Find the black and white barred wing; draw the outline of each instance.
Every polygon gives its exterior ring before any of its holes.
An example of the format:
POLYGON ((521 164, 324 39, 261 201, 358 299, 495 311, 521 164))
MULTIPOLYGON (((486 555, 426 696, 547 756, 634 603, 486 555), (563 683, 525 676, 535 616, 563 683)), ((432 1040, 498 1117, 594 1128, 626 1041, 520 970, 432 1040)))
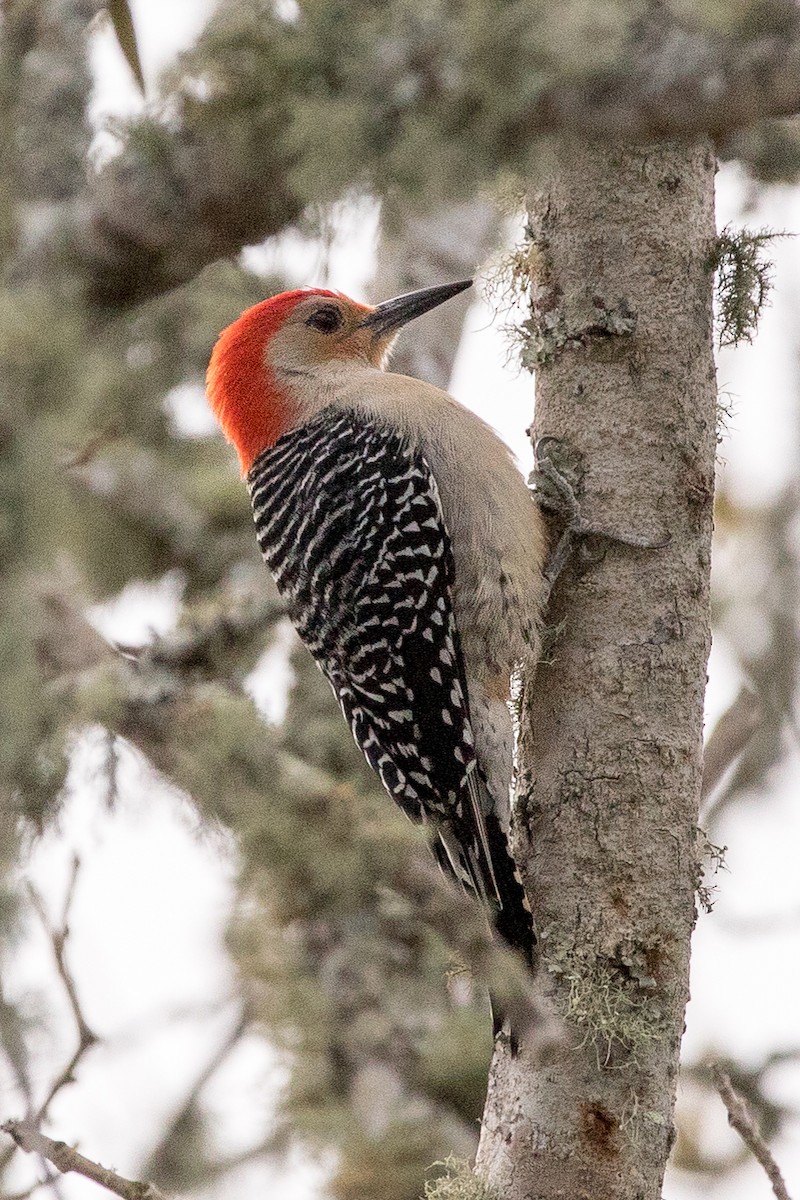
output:
POLYGON ((411 818, 434 823, 455 872, 469 888, 500 903, 492 860, 498 848, 490 848, 485 825, 491 802, 477 768, 461 653, 452 605, 453 559, 436 486, 425 459, 398 435, 356 416, 328 411, 286 436, 257 459, 248 478, 260 548, 288 605, 291 618, 332 685, 358 744, 389 793, 411 818))

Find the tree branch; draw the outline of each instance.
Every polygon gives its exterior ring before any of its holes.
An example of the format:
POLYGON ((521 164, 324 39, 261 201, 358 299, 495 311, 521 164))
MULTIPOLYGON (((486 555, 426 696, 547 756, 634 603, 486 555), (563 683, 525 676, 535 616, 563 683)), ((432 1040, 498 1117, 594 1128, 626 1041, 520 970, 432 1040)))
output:
MULTIPOLYGON (((90 301, 101 310, 123 311, 189 280, 207 264, 278 233, 297 221, 313 196, 295 184, 290 115, 298 92, 305 86, 296 48, 287 64, 280 23, 272 32, 273 47, 259 45, 263 68, 257 80, 249 80, 251 108, 233 91, 214 102, 197 102, 177 91, 170 99, 176 113, 170 126, 148 117, 130 125, 122 152, 94 177, 85 196, 81 227, 74 231, 75 251, 85 270, 90 301), (286 80, 280 89, 269 85, 270 78, 286 80)), ((727 33, 677 21, 665 6, 655 5, 621 45, 616 67, 577 77, 561 73, 551 47, 551 73, 556 81, 492 134, 507 158, 527 153, 532 139, 543 134, 573 134, 585 139, 689 139, 710 135, 718 139, 768 119, 789 117, 800 111, 800 19, 788 4, 754 33, 742 27, 727 33)), ((475 160, 471 141, 454 147, 450 125, 435 127, 433 137, 467 164, 475 160)), ((211 36, 205 39, 204 53, 225 78, 227 45, 211 36)), ((470 101, 456 88, 442 87, 442 112, 460 111, 470 101)), ((410 100, 405 115, 419 120, 418 102, 410 100)), ((313 39, 306 50, 314 58, 313 39)), ((373 162, 358 163, 369 171, 373 162)))
POLYGON ((11 1137, 19 1148, 25 1152, 39 1155, 48 1161, 62 1174, 75 1173, 93 1181, 125 1200, 167 1200, 166 1196, 151 1183, 129 1180, 89 1159, 62 1141, 56 1141, 39 1132, 32 1121, 10 1121, 3 1124, 0 1128, 11 1137))
MULTIPOLYGON (((61 920, 57 929, 52 926, 41 898, 32 887, 28 888, 30 899, 51 942, 58 974, 65 990, 73 1015, 78 1035, 78 1043, 72 1056, 51 1085, 43 1102, 35 1109, 23 1062, 5 1048, 14 1069, 20 1089, 25 1099, 28 1114, 27 1123, 32 1129, 38 1129, 56 1095, 69 1083, 74 1081, 76 1068, 84 1055, 99 1040, 87 1023, 82 1011, 75 984, 66 962, 66 949, 69 933, 69 916, 80 865, 79 859, 75 855, 65 895, 61 920)), ((30 1186, 29 1193, 41 1186, 49 1185, 58 1197, 58 1190, 53 1179, 46 1178, 30 1186)), ((13 1147, 0 1153, 0 1174, 4 1171, 13 1154, 13 1147)), ((20 1052, 25 1052, 21 1045, 20 1052)))
POLYGON ((515 134, 527 141, 536 134, 557 132, 604 139, 689 139, 709 134, 717 138, 768 119, 792 116, 800 110, 800 11, 783 16, 783 24, 750 38, 721 37, 704 30, 682 28, 671 18, 658 14, 643 27, 636 41, 628 46, 623 69, 600 73, 586 80, 566 81, 547 89, 514 125, 515 134))
POLYGON ((740 1136, 764 1170, 771 1184, 773 1192, 777 1200, 791 1200, 782 1175, 766 1143, 761 1135, 745 1102, 735 1090, 728 1075, 716 1064, 712 1066, 713 1077, 718 1091, 727 1110, 729 1123, 740 1136))
POLYGON ((279 101, 264 101, 270 120, 235 100, 230 106, 194 104, 172 97, 181 114, 176 128, 147 117, 131 126, 122 152, 92 179, 86 194, 82 225, 74 230, 75 248, 85 271, 90 303, 115 315, 189 281, 207 264, 238 253, 242 247, 275 235, 300 218, 305 204, 293 191, 290 180, 292 163, 284 142, 288 108, 279 101))
MULTIPOLYGON (((72 1056, 51 1085, 45 1098, 35 1111, 27 1082, 17 1068, 18 1080, 25 1096, 28 1113, 26 1121, 18 1124, 34 1131, 38 1130, 53 1100, 63 1087, 74 1081, 77 1067, 83 1056, 99 1040, 89 1026, 83 1014, 75 984, 66 961, 66 948, 69 935, 69 916, 81 861, 74 855, 63 905, 61 921, 57 928, 52 926, 41 897, 32 887, 28 888, 30 899, 51 942, 57 970, 67 996, 78 1033, 78 1043, 72 1056)), ((51 1177, 45 1170, 45 1178, 36 1182, 22 1195, 27 1196, 41 1186, 49 1186, 57 1199, 60 1195, 56 1177, 51 1177)), ((13 1155, 13 1148, 0 1154, 0 1174, 4 1170, 13 1155)), ((31 1150, 43 1159, 48 1157, 32 1145, 31 1150)))
POLYGON ((763 712, 759 697, 747 686, 741 688, 735 699, 716 724, 708 741, 704 752, 701 800, 707 799, 728 769, 747 745, 763 720, 763 712))
POLYGON ((61 581, 48 581, 38 592, 39 599, 47 608, 52 630, 42 637, 39 652, 53 676, 73 676, 116 661, 121 657, 136 665, 141 672, 173 672, 178 675, 216 674, 219 656, 246 647, 253 638, 275 625, 286 614, 284 606, 268 583, 261 581, 258 589, 247 590, 211 610, 187 609, 178 627, 142 646, 112 645, 89 623, 75 596, 61 581))
MULTIPOLYGON (((47 1178, 35 1181, 27 1189, 12 1193, 2 1193, 2 1200, 26 1200, 36 1192, 40 1187, 51 1186, 58 1177, 56 1176, 48 1176, 47 1178)), ((12 1146, 11 1150, 12 1156, 15 1150, 12 1146)))
MULTIPOLYGON (((249 1027, 249 1018, 246 1011, 242 1011, 234 1025, 214 1052, 195 1080, 176 1113, 172 1117, 154 1149, 150 1152, 145 1171, 157 1178, 173 1178, 172 1174, 165 1176, 164 1166, 169 1166, 174 1142, 179 1140, 181 1131, 186 1128, 197 1106, 204 1088, 242 1040, 249 1027)), ((208 1164, 201 1160, 196 1166, 201 1169, 205 1180, 208 1173, 208 1164)), ((218 1165, 216 1161, 213 1166, 216 1171, 218 1165)))
POLYGON ((45 1099, 30 1119, 31 1125, 38 1128, 46 1115, 52 1101, 63 1087, 74 1081, 76 1068, 86 1052, 98 1043, 99 1038, 92 1030, 84 1017, 73 978, 66 962, 66 950, 69 934, 69 916, 80 866, 80 859, 75 854, 72 861, 72 867, 64 902, 61 922, 57 929, 51 926, 41 897, 32 887, 28 888, 29 896, 51 941, 56 967, 68 999, 78 1034, 78 1043, 71 1058, 53 1082, 45 1099))
MULTIPOLYGON (((496 205, 485 195, 456 204, 451 201, 431 212, 409 211, 407 197, 403 197, 402 205, 390 199, 384 202, 381 214, 381 242, 371 291, 375 300, 434 284, 443 279, 460 279, 472 274, 494 249, 498 237, 499 216, 496 205)), ((464 326, 464 314, 455 306, 444 306, 437 320, 420 324, 413 339, 402 341, 392 357, 392 370, 426 380, 442 388, 447 388, 464 326)))

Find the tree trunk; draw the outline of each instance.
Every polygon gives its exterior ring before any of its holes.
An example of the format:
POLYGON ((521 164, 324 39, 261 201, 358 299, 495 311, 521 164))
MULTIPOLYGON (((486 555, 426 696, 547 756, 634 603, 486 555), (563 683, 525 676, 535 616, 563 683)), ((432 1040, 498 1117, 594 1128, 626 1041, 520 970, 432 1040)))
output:
POLYGON ((689 950, 698 870, 694 840, 700 787, 703 699, 709 643, 709 584, 714 472, 716 387, 712 350, 712 281, 706 261, 712 243, 714 159, 708 145, 570 145, 564 148, 557 177, 532 206, 533 314, 529 347, 537 364, 536 432, 565 438, 581 459, 581 515, 592 524, 656 540, 663 530, 670 541, 660 549, 642 550, 608 540, 591 562, 574 562, 556 592, 547 623, 563 627, 528 692, 520 747, 519 837, 530 836, 527 881, 541 941, 543 985, 567 1023, 567 1046, 554 1061, 538 1062, 524 1046, 517 1059, 499 1045, 493 1061, 477 1166, 508 1200, 657 1200, 672 1139, 674 1094, 688 985, 689 950))
MULTIPOLYGON (((497 245, 500 235, 497 207, 483 196, 421 214, 389 200, 384 201, 382 212, 382 238, 372 290, 375 303, 397 294, 471 276, 497 245)), ((421 378, 443 389, 448 387, 457 350, 461 339, 464 316, 464 307, 443 305, 430 319, 422 318, 415 323, 413 335, 401 339, 392 356, 391 370, 421 378)))

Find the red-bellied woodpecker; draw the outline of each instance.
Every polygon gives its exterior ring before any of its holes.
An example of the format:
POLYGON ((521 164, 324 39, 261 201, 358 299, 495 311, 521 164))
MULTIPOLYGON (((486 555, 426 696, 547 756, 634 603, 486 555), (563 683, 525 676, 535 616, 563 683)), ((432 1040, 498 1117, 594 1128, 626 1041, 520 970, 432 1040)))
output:
POLYGON ((467 281, 408 293, 372 308, 321 288, 290 291, 255 305, 222 332, 212 354, 207 379, 209 401, 226 435, 236 445, 249 488, 260 548, 298 631, 331 684, 358 743, 389 794, 409 816, 430 826, 439 862, 488 906, 497 931, 531 961, 534 941, 531 916, 507 841, 514 728, 509 703, 512 676, 537 656, 545 537, 537 508, 504 444, 482 421, 435 386, 382 369, 399 327, 470 286, 467 281))

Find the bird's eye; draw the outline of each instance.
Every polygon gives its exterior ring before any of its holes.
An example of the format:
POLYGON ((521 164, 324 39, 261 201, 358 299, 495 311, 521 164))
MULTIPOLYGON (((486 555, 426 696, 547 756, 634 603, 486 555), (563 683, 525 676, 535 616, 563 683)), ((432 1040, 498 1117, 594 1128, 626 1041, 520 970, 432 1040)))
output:
POLYGON ((305 323, 309 326, 318 330, 325 334, 331 334, 341 328, 343 320, 340 310, 335 306, 327 305, 318 309, 308 317, 305 323))

